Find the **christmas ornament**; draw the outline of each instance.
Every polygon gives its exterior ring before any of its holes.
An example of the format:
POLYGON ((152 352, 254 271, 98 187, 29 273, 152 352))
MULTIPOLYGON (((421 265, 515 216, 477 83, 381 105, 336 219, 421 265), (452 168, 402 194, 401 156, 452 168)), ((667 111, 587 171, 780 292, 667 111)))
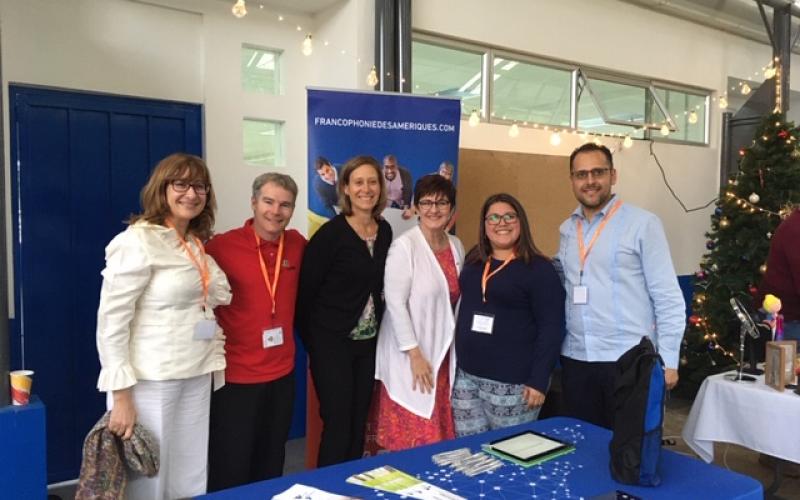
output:
MULTIPOLYGON (((685 366, 688 364, 688 360, 687 357, 684 356, 680 358, 680 362, 681 366, 685 366)), ((800 367, 797 368, 800 370, 800 367)), ((797 374, 800 375, 800 373, 797 374)))
POLYGON ((691 324, 696 326, 697 325, 703 320, 697 315, 691 315, 688 319, 691 324))
POLYGON ((724 217, 720 219, 719 226, 722 228, 726 228, 728 227, 730 223, 728 219, 724 217))
POLYGON ((771 239, 772 235, 772 233, 771 232, 767 232, 766 235, 767 239, 771 239))
POLYGON ((787 138, 789 134, 788 133, 786 130, 780 130, 777 134, 779 138, 785 139, 787 138))
POLYGON ((695 272, 695 274, 696 278, 700 280, 705 280, 707 277, 708 276, 706 272, 702 270, 695 272))
POLYGON ((706 246, 708 250, 712 250, 714 249, 716 245, 714 241, 713 240, 709 240, 706 242, 706 246))
POLYGON ((721 216, 723 212, 722 208, 721 207, 717 207, 714 212, 716 216, 721 216))
POLYGON ((702 304, 705 300, 705 294, 701 293, 697 293, 695 297, 695 302, 699 304, 702 304))
POLYGON ((718 271, 719 268, 717 264, 715 263, 711 265, 711 270, 715 272, 718 271))
POLYGON ((762 274, 766 273, 767 269, 767 268, 766 264, 762 264, 759 268, 759 272, 762 274))
POLYGON ((749 198, 748 198, 751 204, 757 204, 760 200, 760 196, 756 193, 754 192, 749 195, 749 198))
POLYGON ((758 292, 758 288, 756 286, 752 285, 750 285, 748 289, 750 294, 753 296, 756 296, 758 292))

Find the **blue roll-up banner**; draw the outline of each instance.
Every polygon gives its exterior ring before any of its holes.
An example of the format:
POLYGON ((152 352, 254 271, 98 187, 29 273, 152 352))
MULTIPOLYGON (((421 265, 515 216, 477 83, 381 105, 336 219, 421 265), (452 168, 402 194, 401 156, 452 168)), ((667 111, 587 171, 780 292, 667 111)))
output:
POLYGON ((391 224, 395 237, 416 224, 416 217, 410 216, 409 207, 414 184, 421 176, 436 173, 452 175, 452 181, 456 183, 461 108, 459 98, 430 97, 405 94, 308 89, 308 163, 309 237, 325 222, 338 213, 336 186, 339 168, 349 159, 358 155, 374 156, 382 165, 396 164, 397 168, 383 168, 390 200, 382 215, 391 224))

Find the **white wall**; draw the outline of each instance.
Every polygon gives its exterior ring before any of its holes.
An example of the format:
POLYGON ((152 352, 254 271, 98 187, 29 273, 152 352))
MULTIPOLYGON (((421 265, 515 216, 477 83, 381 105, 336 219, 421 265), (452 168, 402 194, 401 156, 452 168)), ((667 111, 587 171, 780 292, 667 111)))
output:
MULTIPOLYGON (((372 3, 367 0, 347 0, 334 5, 314 16, 280 11, 268 6, 261 10, 251 1, 247 17, 238 20, 230 14, 231 3, 214 0, 156 0, 144 3, 125 0, 0 0, 3 58, 3 98, 7 100, 7 83, 14 82, 199 103, 204 104, 205 152, 218 195, 218 231, 240 225, 249 214, 249 189, 253 178, 266 169, 245 164, 242 159, 242 119, 246 117, 284 121, 285 165, 275 169, 292 175, 301 187, 306 184, 306 87, 362 88, 372 60, 372 3), (260 95, 242 92, 240 80, 240 50, 242 42, 282 50, 283 96, 260 95), (315 51, 309 58, 300 54, 301 43, 307 32, 314 34, 315 51), (366 20, 370 21, 363 30, 355 27, 366 20)), ((293 225, 304 232, 306 193, 302 188, 293 225)), ((4 118, 8 137, 8 112, 4 118)))
MULTIPOLYGON (((284 121, 286 166, 279 169, 293 176, 301 187, 306 185, 306 86, 362 88, 373 59, 374 2, 370 0, 343 0, 314 15, 284 13, 285 21, 277 21, 277 10, 251 2, 249 15, 239 20, 230 15, 230 3, 217 0, 153 0, 145 3, 123 0, 0 0, 6 135, 8 145, 7 83, 14 82, 202 103, 204 107, 206 155, 219 197, 218 231, 239 225, 248 214, 249 183, 263 169, 243 164, 241 118, 250 117, 284 121), (283 49, 284 96, 262 96, 243 93, 239 80, 240 46, 245 43, 283 49), (299 47, 306 32, 314 33, 314 54, 303 57, 299 47)), ((769 47, 613 0, 506 0, 497 3, 480 0, 418 0, 413 3, 413 28, 575 62, 722 91, 728 76, 747 77, 770 57, 769 47)), ((658 213, 664 221, 679 274, 692 273, 704 249, 709 210, 686 215, 669 196, 644 142, 637 142, 633 148, 617 154, 620 177, 618 192, 630 201, 658 213)), ((656 144, 657 151, 678 194, 690 207, 706 202, 716 194, 719 157, 719 109, 712 110, 711 147, 656 144)), ((567 136, 559 148, 550 147, 546 133, 525 128, 517 139, 509 139, 504 126, 485 124, 473 129, 464 125, 460 144, 464 147, 566 155, 581 141, 567 136)), ((306 193, 302 188, 292 225, 304 232, 306 193)), ((800 71, 792 74, 800 82, 800 71)))
MULTIPOLYGON (((480 0, 424 0, 413 3, 413 23, 414 29, 586 65, 724 92, 728 76, 749 77, 769 61, 772 51, 766 46, 615 0, 505 0, 501 2, 487 2, 480 0)), ((617 192, 626 200, 657 213, 664 223, 677 272, 686 275, 696 270, 701 256, 705 251, 704 233, 710 226, 709 216, 714 207, 687 215, 669 194, 645 141, 635 141, 633 148, 615 153, 615 162, 620 171, 617 192)), ((718 190, 720 109, 712 105, 710 147, 703 147, 656 143, 654 148, 674 189, 688 207, 703 205, 716 196, 718 190)), ((524 128, 516 139, 508 138, 506 126, 484 123, 473 129, 462 123, 461 147, 545 154, 567 155, 582 142, 578 136, 566 136, 558 148, 550 146, 548 132, 524 128)), ((800 82, 800 72, 793 71, 793 81, 800 82)), ((619 145, 619 141, 607 139, 606 146, 619 145)), ((795 56, 792 64, 800 62, 795 56)))

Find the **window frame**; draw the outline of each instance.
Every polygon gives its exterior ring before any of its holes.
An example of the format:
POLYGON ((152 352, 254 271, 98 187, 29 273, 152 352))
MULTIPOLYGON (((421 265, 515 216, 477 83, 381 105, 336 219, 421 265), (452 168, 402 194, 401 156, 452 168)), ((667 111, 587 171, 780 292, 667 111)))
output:
POLYGON ((246 49, 272 53, 275 60, 275 92, 265 92, 246 89, 244 82, 244 69, 240 66, 239 70, 240 86, 242 92, 254 95, 279 96, 284 95, 283 66, 283 58, 284 50, 276 48, 243 42, 240 45, 240 49, 239 53, 241 58, 241 52, 246 49))
POLYGON ((282 168, 286 166, 284 134, 285 121, 251 116, 244 116, 241 121, 242 131, 242 160, 245 165, 254 167, 265 168, 282 168), (267 164, 255 163, 248 160, 245 155, 245 131, 244 133, 245 122, 257 122, 273 124, 276 126, 276 144, 277 144, 275 157, 276 161, 272 164, 267 164))
MULTIPOLYGON (((422 30, 413 30, 412 40, 444 48, 469 52, 482 55, 481 96, 481 108, 477 109, 483 122, 499 124, 509 124, 516 123, 521 126, 569 131, 584 132, 578 128, 578 89, 582 77, 586 83, 585 87, 606 124, 630 127, 631 138, 638 139, 632 135, 643 127, 621 120, 609 119, 604 107, 591 89, 590 79, 598 79, 621 84, 643 88, 646 93, 644 106, 645 120, 642 140, 649 140, 696 146, 710 147, 710 119, 712 90, 694 86, 660 80, 527 53, 506 48, 476 43, 440 35, 422 30), (569 128, 559 124, 541 123, 531 124, 520 120, 506 119, 493 115, 494 79, 494 61, 496 57, 554 69, 571 71, 570 88, 570 123, 569 128), (703 142, 681 139, 672 139, 668 136, 662 136, 659 131, 664 122, 654 123, 651 118, 651 103, 656 105, 663 114, 672 133, 680 129, 657 93, 656 89, 676 91, 704 98, 704 114, 703 142)), ((600 134, 601 135, 617 137, 621 135, 614 133, 600 134)))

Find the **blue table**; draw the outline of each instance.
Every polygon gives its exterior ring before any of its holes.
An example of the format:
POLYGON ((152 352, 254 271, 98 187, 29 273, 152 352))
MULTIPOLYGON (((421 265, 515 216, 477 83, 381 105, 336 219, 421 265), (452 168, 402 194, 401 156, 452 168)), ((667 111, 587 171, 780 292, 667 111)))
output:
POLYGON ((612 481, 608 468, 610 431, 575 419, 558 417, 404 451, 386 454, 239 487, 201 497, 211 500, 237 499, 267 499, 297 483, 309 485, 334 493, 352 495, 361 498, 400 498, 392 494, 379 492, 345 482, 347 477, 384 465, 389 465, 467 498, 503 499, 530 498, 586 498, 620 490, 651 500, 664 499, 725 499, 760 500, 764 497, 761 483, 755 479, 667 450, 663 452, 660 470, 663 484, 654 488, 623 485, 612 481), (575 452, 527 469, 510 463, 493 472, 469 478, 460 473, 436 466, 429 458, 435 453, 465 447, 478 451, 480 444, 529 429, 577 444, 575 452))

